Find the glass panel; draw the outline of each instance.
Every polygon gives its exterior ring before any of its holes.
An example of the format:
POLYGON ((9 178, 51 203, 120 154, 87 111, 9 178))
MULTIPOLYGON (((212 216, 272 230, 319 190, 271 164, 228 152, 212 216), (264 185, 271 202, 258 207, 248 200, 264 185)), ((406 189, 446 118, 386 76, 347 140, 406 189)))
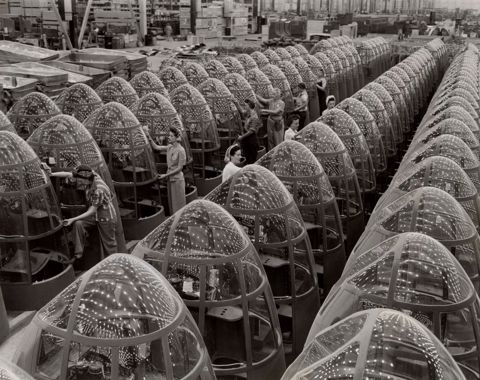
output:
POLYGON ((46 378, 54 380, 60 379, 61 369, 61 364, 63 353, 64 339, 42 330, 39 345, 38 357, 36 363, 36 373, 46 378))

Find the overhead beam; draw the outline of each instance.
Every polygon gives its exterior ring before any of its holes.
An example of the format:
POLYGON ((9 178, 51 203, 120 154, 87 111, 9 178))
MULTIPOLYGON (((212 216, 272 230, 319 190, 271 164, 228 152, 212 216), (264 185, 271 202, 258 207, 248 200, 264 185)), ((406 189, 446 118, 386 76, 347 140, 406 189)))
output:
POLYGON ((59 25, 66 40, 67 45, 70 51, 74 49, 68 33, 66 29, 55 2, 55 0, 50 0, 50 3, 52 7, 56 17, 59 23, 59 25))
POLYGON ((90 13, 91 8, 93 0, 88 0, 84 16, 83 18, 79 36, 78 39, 78 45, 80 49, 83 48, 83 39, 86 27, 90 13))

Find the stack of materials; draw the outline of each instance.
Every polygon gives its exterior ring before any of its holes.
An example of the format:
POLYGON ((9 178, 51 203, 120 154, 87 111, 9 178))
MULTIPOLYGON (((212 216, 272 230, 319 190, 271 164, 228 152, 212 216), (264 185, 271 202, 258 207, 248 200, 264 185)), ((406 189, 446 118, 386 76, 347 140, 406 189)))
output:
POLYGON ((33 62, 37 61, 41 61, 52 60, 58 58, 58 53, 54 51, 46 49, 5 40, 1 40, 0 43, 0 61, 7 63, 14 63, 30 61, 33 62))
POLYGON ((21 98, 31 92, 36 91, 36 87, 38 83, 38 80, 31 78, 16 77, 14 76, 0 75, 0 83, 3 89, 3 95, 7 98, 12 102, 16 102, 21 98))
POLYGON ((121 56, 117 56, 112 54, 109 55, 93 54, 89 51, 73 52, 61 58, 60 61, 90 67, 112 72, 113 76, 118 76, 125 79, 128 78, 128 62, 126 58, 121 56))
POLYGON ((119 50, 113 50, 98 48, 92 48, 87 50, 87 52, 93 55, 109 56, 120 57, 126 58, 127 62, 128 70, 128 78, 131 79, 137 74, 144 71, 148 69, 147 57, 143 55, 135 53, 119 50))
POLYGON ((87 84, 91 85, 93 88, 97 88, 100 84, 109 79, 112 75, 110 71, 105 70, 93 67, 59 61, 50 61, 42 64, 52 67, 60 69, 72 73, 90 77, 92 82, 87 84))
POLYGON ((67 72, 52 69, 52 68, 33 62, 25 62, 23 63, 19 63, 8 66, 0 67, 0 74, 10 76, 36 79, 38 81, 37 90, 44 93, 50 97, 58 95, 63 89, 69 81, 69 76, 67 72))

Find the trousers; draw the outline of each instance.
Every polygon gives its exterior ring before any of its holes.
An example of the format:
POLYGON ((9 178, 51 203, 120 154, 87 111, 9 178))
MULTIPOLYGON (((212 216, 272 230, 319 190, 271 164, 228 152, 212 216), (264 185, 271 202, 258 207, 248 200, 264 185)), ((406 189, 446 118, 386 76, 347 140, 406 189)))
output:
POLYGON ((116 229, 116 220, 106 221, 97 221, 92 217, 90 218, 84 219, 74 222, 73 227, 74 249, 75 256, 79 256, 83 255, 87 237, 89 230, 96 226, 98 229, 103 250, 105 255, 109 255, 117 252, 116 229))
POLYGON ((283 119, 277 120, 272 120, 270 117, 267 121, 267 127, 268 145, 268 149, 271 150, 282 142, 284 137, 284 126, 283 119))

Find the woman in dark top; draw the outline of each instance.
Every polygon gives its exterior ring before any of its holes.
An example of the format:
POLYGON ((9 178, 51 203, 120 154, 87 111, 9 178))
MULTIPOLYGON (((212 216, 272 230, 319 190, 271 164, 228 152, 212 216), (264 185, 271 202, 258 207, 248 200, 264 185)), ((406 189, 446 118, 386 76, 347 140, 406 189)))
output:
POLYGON ((238 139, 242 152, 242 153, 245 158, 245 165, 252 164, 257 161, 257 154, 259 147, 257 136, 258 131, 261 124, 259 117, 256 111, 256 105, 251 99, 246 99, 245 102, 247 105, 247 117, 245 121, 244 133, 238 137, 238 139))
POLYGON ((317 83, 317 91, 320 109, 320 116, 326 108, 326 98, 327 94, 326 89, 327 82, 325 77, 323 76, 317 83))

